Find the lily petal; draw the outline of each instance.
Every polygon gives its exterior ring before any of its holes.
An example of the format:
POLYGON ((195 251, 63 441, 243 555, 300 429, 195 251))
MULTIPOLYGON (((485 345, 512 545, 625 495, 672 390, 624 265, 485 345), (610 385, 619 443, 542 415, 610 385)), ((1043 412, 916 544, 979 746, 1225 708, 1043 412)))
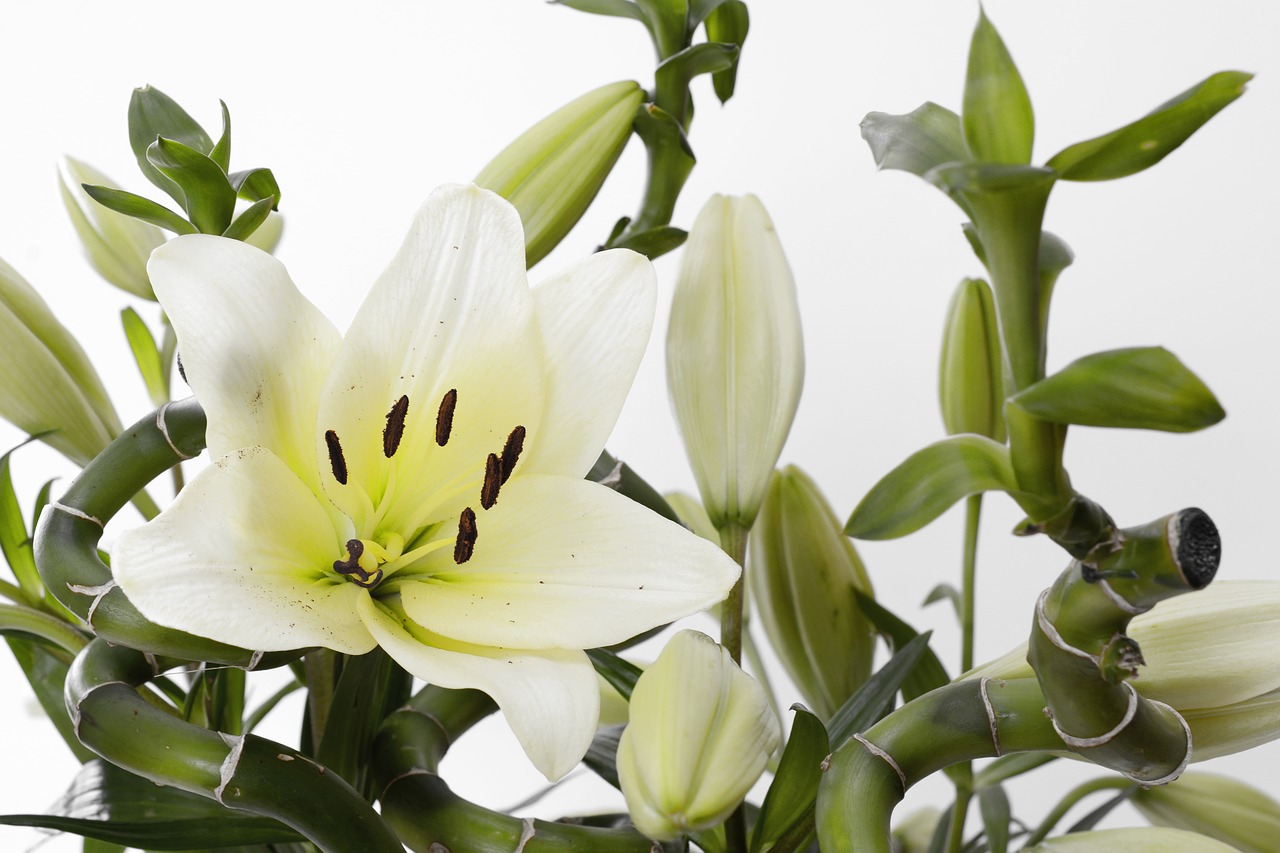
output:
POLYGON ((547 355, 547 399, 541 439, 532 445, 525 473, 549 473, 580 477, 588 472, 611 434, 649 341, 656 308, 657 281, 652 266, 642 255, 626 250, 612 250, 592 255, 533 288, 534 307, 547 355))
POLYGON ((478 518, 473 557, 461 566, 441 551, 428 557, 421 578, 408 579, 399 587, 407 614, 415 621, 456 640, 498 646, 584 649, 620 642, 650 628, 705 609, 723 598, 739 574, 739 567, 717 547, 602 485, 569 477, 531 475, 514 478, 503 488, 497 504, 478 518))
POLYGON ((186 485, 170 507, 150 523, 123 533, 112 548, 114 577, 134 605, 151 621, 247 649, 274 651, 321 645, 348 654, 364 654, 376 644, 356 613, 356 599, 368 598, 367 590, 341 579, 330 568, 339 548, 333 524, 318 498, 277 456, 261 448, 245 448, 217 460, 186 485))
POLYGON ((406 531, 457 513, 464 505, 477 502, 488 453, 501 453, 509 433, 519 424, 536 436, 542 407, 542 351, 524 266, 524 246, 518 213, 498 196, 473 186, 452 186, 435 190, 419 211, 401 249, 374 286, 351 325, 321 401, 318 447, 322 460, 329 453, 322 434, 330 429, 339 437, 350 480, 365 491, 365 496, 327 476, 323 480, 330 496, 362 529, 376 527, 406 531), (394 448, 394 466, 389 463, 384 434, 392 408, 403 395, 408 401, 403 436, 394 448), (444 397, 456 390, 451 429, 443 446, 436 428, 444 397), (395 499, 375 517, 369 516, 382 501, 392 469, 400 472, 395 499))
POLYGON ((282 264, 267 253, 238 241, 207 235, 187 235, 170 241, 153 252, 147 268, 152 285, 177 333, 184 374, 208 416, 207 445, 213 459, 248 446, 261 446, 272 452, 319 494, 319 473, 315 445, 316 416, 321 389, 341 340, 332 323, 298 291, 282 264))
POLYGON ((584 652, 568 650, 530 651, 469 645, 441 637, 402 617, 386 605, 366 597, 360 600, 359 613, 380 645, 409 672, 430 683, 447 688, 476 688, 488 694, 497 703, 533 764, 552 782, 562 777, 581 760, 593 738, 599 714, 599 696, 595 672, 584 652))

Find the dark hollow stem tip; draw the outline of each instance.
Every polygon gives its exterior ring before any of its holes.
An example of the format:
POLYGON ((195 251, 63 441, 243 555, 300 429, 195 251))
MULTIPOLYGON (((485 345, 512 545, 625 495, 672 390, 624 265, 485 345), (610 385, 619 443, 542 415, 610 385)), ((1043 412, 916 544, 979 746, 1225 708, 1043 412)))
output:
POLYGON ((1221 540, 1217 527, 1207 513, 1198 508, 1189 508, 1179 513, 1177 520, 1177 547, 1174 557, 1188 584, 1198 591, 1208 585, 1215 575, 1221 559, 1221 540))

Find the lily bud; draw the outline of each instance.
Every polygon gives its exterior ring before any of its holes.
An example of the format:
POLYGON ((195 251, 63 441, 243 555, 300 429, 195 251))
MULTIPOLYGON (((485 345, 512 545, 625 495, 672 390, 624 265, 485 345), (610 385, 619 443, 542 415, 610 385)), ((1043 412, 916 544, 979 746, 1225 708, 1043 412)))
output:
MULTIPOLYGON (((1192 729, 1193 762, 1247 750, 1280 737, 1280 661, 1273 650, 1280 631, 1280 581, 1252 581, 1220 581, 1194 593, 1167 600, 1131 620, 1127 634, 1138 644, 1146 664, 1132 683, 1142 696, 1169 704, 1182 714, 1192 729)), ((967 674, 963 677, 1014 678, 1032 676, 1025 645, 967 674)))
POLYGON ((641 675, 630 698, 630 723, 621 736, 617 754, 618 776, 635 827, 650 838, 662 841, 718 825, 733 811, 762 773, 781 738, 780 727, 759 684, 736 665, 726 651, 704 634, 686 629, 672 638, 652 666, 641 675))
POLYGON ((667 369, 670 394, 686 450, 708 515, 718 530, 733 522, 748 529, 754 520, 795 415, 803 382, 804 365, 803 344, 794 280, 771 220, 756 196, 737 197, 713 196, 698 215, 686 244, 672 306, 667 341, 667 369))
POLYGON ((645 94, 635 81, 623 81, 594 89, 546 117, 513 141, 483 168, 473 183, 502 195, 517 208, 524 228, 527 266, 533 266, 554 248, 575 225, 595 197, 630 138, 632 122, 645 94))
POLYGON ((1140 789, 1133 794, 1132 802, 1153 825, 1196 832, 1228 844, 1241 853, 1267 853, 1274 850, 1280 835, 1280 803, 1253 787, 1237 780, 1214 774, 1194 772, 1186 773, 1169 785, 1140 789))
POLYGON ((873 588, 860 558, 833 511, 813 481, 799 469, 791 465, 774 475, 751 536, 747 569, 762 623, 772 644, 809 707, 825 722, 870 676, 875 644, 875 630, 857 604, 855 590, 871 596, 873 588))
POLYGON ((1005 435, 1002 356, 994 300, 990 287, 982 279, 966 279, 957 287, 948 308, 940 361, 939 396, 943 420, 948 434, 975 433, 1003 443, 1005 435))
POLYGON ((283 216, 277 211, 270 211, 265 221, 246 238, 244 242, 268 253, 273 253, 282 238, 284 226, 283 216))
POLYGON ((82 467, 122 431, 120 423, 99 377, 73 335, 59 323, 39 294, 12 268, 0 260, 0 339, 6 343, 0 349, 0 416, 31 434, 46 433, 43 440, 82 467))
POLYGON ((1239 853, 1234 848, 1202 835, 1174 829, 1158 828, 1127 828, 1071 833, 1049 839, 1033 847, 1025 849, 1025 853, 1239 853))
POLYGON ((105 175, 83 162, 64 155, 59 164, 58 174, 62 200, 91 265, 108 282, 136 296, 154 301, 155 297, 146 271, 146 265, 152 250, 165 242, 164 233, 155 226, 107 208, 90 198, 83 188, 83 184, 117 188, 105 175))

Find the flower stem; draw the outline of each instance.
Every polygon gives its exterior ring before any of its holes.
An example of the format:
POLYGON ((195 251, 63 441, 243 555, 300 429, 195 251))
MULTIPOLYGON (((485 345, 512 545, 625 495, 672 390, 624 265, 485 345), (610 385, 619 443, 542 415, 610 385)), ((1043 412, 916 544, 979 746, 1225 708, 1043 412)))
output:
POLYGON ((966 501, 965 512, 965 528, 962 573, 962 599, 961 618, 962 638, 961 671, 966 672, 974 667, 974 645, 977 547, 982 503, 982 494, 971 495, 966 501))
POLYGON ((1080 784, 1064 795, 1036 829, 1025 840, 1025 846, 1031 846, 1043 841, 1070 809, 1088 795, 1101 791, 1137 787, 1129 779, 1114 777, 1102 777, 1080 784))
MULTIPOLYGON (((743 635, 743 613, 745 601, 745 569, 721 606, 721 644, 730 654, 735 663, 741 663, 743 635)), ((719 530, 722 549, 742 568, 745 564, 748 529, 732 519, 719 530)), ((726 850, 730 853, 745 853, 747 847, 745 807, 740 803, 725 823, 726 839, 726 850)))

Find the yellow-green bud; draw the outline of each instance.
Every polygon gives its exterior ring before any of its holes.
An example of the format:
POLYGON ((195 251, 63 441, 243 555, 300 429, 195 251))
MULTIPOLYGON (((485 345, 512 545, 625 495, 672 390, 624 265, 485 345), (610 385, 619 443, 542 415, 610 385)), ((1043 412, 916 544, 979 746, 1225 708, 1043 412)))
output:
POLYGON ((109 178, 84 162, 65 156, 59 162, 58 175, 63 202, 91 265, 108 282, 136 296, 154 301, 155 297, 146 271, 146 265, 152 251, 166 240, 163 231, 155 226, 107 208, 90 198, 83 188, 83 184, 118 188, 109 178))
POLYGON ((1049 839, 1034 847, 1026 848, 1024 853, 1239 853, 1234 848, 1215 840, 1195 833, 1165 828, 1127 828, 1073 833, 1049 839))
POLYGON ((0 416, 31 434, 55 430, 42 439, 82 467, 120 433, 121 426, 106 391, 91 363, 71 333, 61 325, 35 290, 9 265, 0 260, 0 339, 5 343, 0 349, 0 416))
POLYGON ((942 416, 947 434, 974 433, 1003 442, 1005 437, 1002 357, 993 295, 987 283, 980 279, 964 279, 957 288, 948 308, 941 353, 939 391, 942 416))
POLYGON ((574 100, 534 125, 501 151, 477 176, 474 183, 502 195, 518 209, 525 232, 527 266, 533 266, 558 244, 583 215, 616 162, 630 137, 632 122, 645 94, 635 81, 624 81, 600 87, 574 100))
POLYGON ((1196 832, 1226 843, 1242 853, 1272 853, 1280 842, 1280 803, 1250 785, 1231 778, 1209 773, 1193 772, 1182 775, 1177 781, 1164 786, 1140 789, 1133 794, 1132 802, 1153 825, 1196 832))
POLYGON ((870 579, 851 541, 844 534, 840 522, 814 482, 799 469, 791 465, 774 475, 751 535, 747 568, 759 615, 772 644, 809 707, 825 722, 870 676, 875 644, 875 630, 857 604, 854 591, 872 595, 870 579))
MULTIPOLYGON (((1165 601, 1131 621, 1127 634, 1138 644, 1145 662, 1133 684, 1143 696, 1172 705, 1185 717, 1192 730, 1194 762, 1243 751, 1280 737, 1280 659, 1274 652, 1280 633, 1280 581, 1249 581, 1219 581, 1202 590, 1165 601)), ((1015 678, 1032 676, 1025 645, 963 677, 1015 678)))
POLYGON ((750 195, 740 198, 713 195, 697 217, 686 244, 672 306, 667 341, 667 368, 669 389, 683 440, 707 514, 719 530, 732 522, 748 529, 754 520, 795 415, 803 382, 804 364, 802 335, 794 281, 774 226, 759 199, 750 195))
POLYGON ((710 828, 724 822, 760 776, 781 739, 780 727, 759 684, 740 669, 725 650, 704 634, 686 629, 672 638, 652 666, 641 675, 631 696, 630 721, 620 740, 616 761, 620 783, 633 822, 649 839, 673 840, 689 832, 710 828))

